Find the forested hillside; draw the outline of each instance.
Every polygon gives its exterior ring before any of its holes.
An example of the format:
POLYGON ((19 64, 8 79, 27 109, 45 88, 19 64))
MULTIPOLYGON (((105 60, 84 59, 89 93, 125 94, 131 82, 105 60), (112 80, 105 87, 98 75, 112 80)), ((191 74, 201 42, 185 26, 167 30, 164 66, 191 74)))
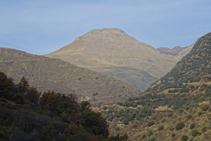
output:
POLYGON ((89 102, 84 101, 78 104, 76 97, 72 94, 64 95, 53 91, 49 91, 41 93, 36 88, 28 86, 28 83, 24 77, 21 80, 18 84, 14 84, 13 80, 7 77, 4 73, 0 72, 0 136, 0 140, 3 141, 11 140, 12 141, 40 141, 44 140, 47 141, 51 140, 62 141, 66 140, 67 141, 122 141, 127 140, 127 135, 113 137, 109 137, 108 125, 105 119, 101 117, 100 113, 93 112, 90 108, 89 102))

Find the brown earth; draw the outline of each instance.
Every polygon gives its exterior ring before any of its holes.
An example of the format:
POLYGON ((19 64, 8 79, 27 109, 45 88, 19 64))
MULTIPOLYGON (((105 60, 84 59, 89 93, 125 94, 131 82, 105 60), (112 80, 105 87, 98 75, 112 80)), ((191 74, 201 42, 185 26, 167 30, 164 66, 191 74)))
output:
POLYGON ((67 62, 62 61, 62 60, 29 54, 21 51, 10 49, 4 48, 0 48, 0 71, 4 72, 8 77, 12 77, 17 84, 23 76, 26 78, 30 85, 38 88, 38 89, 43 91, 52 90, 62 93, 75 93, 80 100, 89 100, 93 104, 106 104, 119 102, 123 101, 129 97, 136 96, 140 94, 136 89, 118 80, 116 80, 110 77, 87 69, 78 67, 67 62))
POLYGON ((177 50, 177 54, 165 53, 160 53, 160 51, 145 43, 141 42, 130 36, 123 31, 119 29, 113 29, 106 28, 102 29, 95 29, 90 31, 82 36, 76 38, 74 42, 62 48, 47 55, 46 56, 53 58, 58 58, 65 61, 69 62, 80 67, 87 68, 91 70, 105 74, 114 78, 122 81, 142 91, 146 90, 152 83, 163 76, 173 68, 179 60, 188 53, 191 49, 193 45, 186 48, 181 48, 179 52, 177 50))

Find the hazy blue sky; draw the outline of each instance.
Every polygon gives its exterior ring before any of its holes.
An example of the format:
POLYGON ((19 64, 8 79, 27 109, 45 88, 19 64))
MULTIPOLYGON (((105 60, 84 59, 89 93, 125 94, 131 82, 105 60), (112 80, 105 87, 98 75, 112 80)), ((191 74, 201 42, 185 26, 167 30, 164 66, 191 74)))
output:
POLYGON ((100 28, 120 28, 130 35, 141 41, 149 44, 156 48, 159 47, 167 47, 171 48, 177 46, 187 46, 193 43, 200 37, 211 31, 211 0, 38 0, 34 1, 30 0, 0 0, 0 47, 4 47, 13 48, 35 54, 46 54, 56 50, 72 42, 76 37, 80 36, 93 29, 100 28))

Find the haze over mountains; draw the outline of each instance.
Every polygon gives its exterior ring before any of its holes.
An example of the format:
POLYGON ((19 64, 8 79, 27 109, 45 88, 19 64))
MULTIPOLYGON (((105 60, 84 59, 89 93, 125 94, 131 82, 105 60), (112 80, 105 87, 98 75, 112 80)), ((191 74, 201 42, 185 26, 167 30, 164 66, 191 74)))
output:
POLYGON ((189 47, 183 48, 177 47, 173 49, 169 49, 165 48, 156 49, 149 45, 145 43, 141 42, 130 36, 122 30, 114 28, 115 29, 106 28, 102 29, 95 29, 90 31, 82 36, 76 38, 74 42, 58 50, 46 55, 47 56, 53 58, 57 58, 71 63, 78 66, 102 73, 124 82, 142 91, 146 90, 151 84, 171 70, 176 64, 179 61, 191 50, 194 44, 190 45, 189 47))
POLYGON ((114 103, 118 102, 123 101, 129 97, 136 96, 141 93, 134 88, 120 81, 99 73, 83 68, 81 68, 61 60, 40 56, 29 54, 21 51, 10 49, 4 48, 0 48, 0 71, 5 73, 8 77, 12 77, 17 84, 23 76, 24 76, 31 86, 37 87, 39 91, 40 90, 44 91, 53 90, 57 92, 68 94, 69 93, 73 93, 77 95, 80 100, 85 100, 89 101, 93 104, 103 104, 114 103))

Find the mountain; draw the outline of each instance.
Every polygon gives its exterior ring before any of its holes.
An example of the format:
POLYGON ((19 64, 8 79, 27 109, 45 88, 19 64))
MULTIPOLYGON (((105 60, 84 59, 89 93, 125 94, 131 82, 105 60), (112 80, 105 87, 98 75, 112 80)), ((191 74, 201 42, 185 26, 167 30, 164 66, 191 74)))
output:
POLYGON ((47 56, 53 58, 57 58, 71 63, 80 67, 87 68, 91 70, 105 74, 114 78, 122 81, 142 91, 146 90, 152 83, 169 72, 182 57, 186 55, 193 45, 186 48, 181 48, 177 55, 168 54, 162 53, 158 50, 147 44, 139 41, 133 37, 130 36, 122 30, 114 28, 104 28, 102 29, 95 29, 90 31, 82 36, 78 37, 70 44, 58 50, 46 55, 47 56))
POLYGON ((136 96, 141 93, 134 88, 120 81, 96 72, 87 69, 81 68, 71 64, 58 59, 49 58, 47 57, 34 55, 24 52, 16 50, 4 48, 0 48, 0 71, 4 72, 8 77, 12 77, 17 84, 23 76, 29 83, 29 84, 38 88, 38 90, 44 91, 53 90, 57 92, 64 93, 72 93, 76 94, 79 100, 89 100, 93 104, 103 104, 114 103, 118 102, 123 101, 129 97, 136 96))
POLYGON ((147 91, 160 92, 165 89, 170 88, 178 87, 182 86, 182 83, 186 83, 196 81, 196 80, 200 81, 200 77, 203 76, 208 77, 211 72, 211 45, 211 41, 210 43, 211 37, 211 33, 209 33, 204 36, 198 39, 196 43, 190 52, 184 57, 183 57, 181 61, 179 61, 175 67, 163 77, 158 81, 153 84, 147 91))
POLYGON ((190 140, 209 141, 211 138, 211 113, 210 115, 211 107, 211 37, 211 33, 208 33, 197 40, 191 51, 180 61, 177 64, 171 71, 150 86, 143 94, 138 97, 134 97, 128 98, 125 102, 111 105, 105 105, 100 108, 93 108, 94 110, 102 113, 109 123, 110 135, 123 134, 127 134, 132 141, 145 140, 163 140, 167 141, 171 140, 192 141, 190 140))

